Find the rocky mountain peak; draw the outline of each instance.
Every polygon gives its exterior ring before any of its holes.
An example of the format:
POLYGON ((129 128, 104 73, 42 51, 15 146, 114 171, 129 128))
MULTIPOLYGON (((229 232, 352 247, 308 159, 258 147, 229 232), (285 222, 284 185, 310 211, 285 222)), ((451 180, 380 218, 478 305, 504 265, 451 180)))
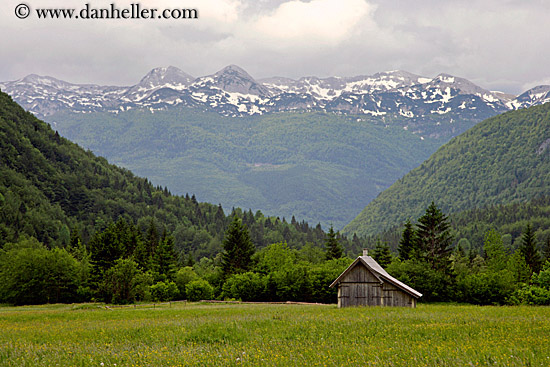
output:
POLYGON ((249 94, 261 96, 266 96, 270 94, 267 88, 258 82, 243 69, 235 65, 229 65, 211 76, 200 78, 204 80, 205 84, 211 84, 214 86, 227 92, 234 93, 249 94))
POLYGON ((166 67, 159 67, 152 69, 149 73, 144 76, 138 84, 139 86, 147 88, 153 88, 166 85, 176 86, 183 87, 190 85, 195 78, 179 69, 173 66, 166 67))
POLYGON ((550 102, 550 85, 541 85, 530 89, 517 97, 511 104, 515 109, 523 107, 528 107, 533 105, 542 104, 550 102))
POLYGON ((35 74, 30 74, 19 80, 14 82, 14 83, 18 84, 22 84, 39 86, 51 88, 66 88, 72 86, 72 84, 66 82, 49 76, 43 76, 35 74))

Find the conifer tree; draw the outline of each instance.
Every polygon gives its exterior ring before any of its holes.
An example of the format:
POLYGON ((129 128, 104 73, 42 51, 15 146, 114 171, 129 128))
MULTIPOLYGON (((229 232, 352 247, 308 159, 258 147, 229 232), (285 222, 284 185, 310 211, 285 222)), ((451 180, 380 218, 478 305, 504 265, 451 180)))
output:
POLYGON ((224 275, 227 276, 233 274, 247 271, 251 268, 252 264, 251 258, 255 251, 254 245, 250 239, 250 236, 247 228, 236 215, 226 232, 223 242, 224 253, 222 259, 222 267, 224 275))
POLYGON ((522 238, 522 242, 520 248, 521 253, 530 269, 531 269, 531 273, 539 271, 541 266, 541 256, 536 244, 535 235, 530 224, 528 223, 523 233, 522 238))
POLYGON ((486 233, 484 241, 484 249, 486 257, 486 262, 489 267, 493 271, 499 271, 505 268, 508 258, 508 254, 507 254, 503 244, 501 235, 496 230, 492 229, 486 233))
POLYGON ((511 273, 513 281, 516 283, 523 283, 528 281, 530 277, 531 273, 530 269, 523 256, 520 250, 518 250, 508 259, 507 268, 511 273))
POLYGON ((133 257, 134 261, 138 264, 141 269, 145 271, 151 269, 152 258, 150 253, 147 247, 147 245, 144 240, 139 239, 136 244, 134 250, 133 257))
POLYGON ((221 205, 222 204, 219 204, 215 216, 215 220, 214 220, 217 232, 221 232, 223 229, 225 225, 225 221, 226 219, 225 214, 221 205))
POLYGON ((352 247, 354 251, 360 251, 363 247, 361 241, 355 232, 352 238, 352 247))
POLYGON ((372 257, 378 264, 384 268, 391 264, 392 260, 392 256, 391 251, 388 244, 386 243, 382 244, 382 243, 379 238, 372 254, 372 257))
POLYGON ((146 242, 147 251, 149 255, 151 258, 153 257, 159 242, 159 238, 157 228, 155 222, 156 221, 152 218, 150 222, 150 224, 147 231, 146 242))
POLYGON ((174 240, 172 236, 168 236, 165 229, 161 240, 154 255, 154 270, 160 275, 168 279, 172 279, 175 271, 176 263, 176 256, 174 250, 174 240))
POLYGON ((338 240, 337 235, 334 231, 332 224, 329 231, 326 235, 325 243, 326 253, 326 259, 328 260, 341 258, 343 255, 343 249, 338 240))
POLYGON ((402 237, 399 243, 398 251, 399 253, 399 258, 402 260, 407 260, 411 258, 415 249, 416 241, 416 233, 409 218, 405 224, 405 227, 403 231, 402 237))
POLYGON ((451 250, 451 246, 453 238, 450 232, 450 226, 447 216, 443 214, 441 210, 432 202, 422 217, 418 219, 417 241, 418 249, 421 255, 431 265, 434 270, 441 270, 448 271, 450 266, 450 262, 449 258, 451 250))

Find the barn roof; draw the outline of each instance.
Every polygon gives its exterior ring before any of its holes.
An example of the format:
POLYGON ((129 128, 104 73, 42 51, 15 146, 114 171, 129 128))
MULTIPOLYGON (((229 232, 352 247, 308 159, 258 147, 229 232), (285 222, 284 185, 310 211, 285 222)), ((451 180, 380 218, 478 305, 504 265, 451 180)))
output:
POLYGON ((329 287, 333 287, 339 283, 357 264, 362 263, 368 269, 378 278, 384 280, 411 295, 416 298, 420 298, 422 295, 421 293, 408 286, 402 282, 396 279, 390 275, 370 256, 359 256, 329 287))

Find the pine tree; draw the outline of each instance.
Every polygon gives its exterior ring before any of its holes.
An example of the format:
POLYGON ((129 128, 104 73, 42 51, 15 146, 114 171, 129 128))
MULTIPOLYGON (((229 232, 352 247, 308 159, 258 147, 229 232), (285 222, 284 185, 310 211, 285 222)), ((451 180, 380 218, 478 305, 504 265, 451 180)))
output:
POLYGON ((176 256, 174 250, 174 240, 172 236, 168 236, 165 229, 162 238, 155 252, 153 261, 154 269, 158 274, 164 278, 168 279, 172 279, 175 271, 176 263, 176 256))
POLYGON ((214 220, 217 232, 222 232, 222 231, 225 226, 225 221, 226 219, 225 214, 221 205, 222 204, 219 204, 215 216, 215 220, 214 220))
POLYGON ((399 243, 398 251, 399 253, 399 258, 402 260, 407 260, 414 256, 416 241, 417 241, 416 237, 416 233, 409 218, 405 224, 405 227, 403 231, 402 237, 399 243))
POLYGON ((145 271, 151 269, 152 258, 150 253, 145 242, 140 238, 137 242, 134 249, 133 257, 134 261, 138 264, 141 269, 145 271))
POLYGON ((511 272, 513 281, 516 283, 524 283, 528 281, 531 275, 531 271, 522 254, 518 249, 513 255, 509 257, 507 265, 507 269, 511 272))
POLYGON ((388 244, 386 243, 382 244, 380 240, 379 238, 372 254, 372 258, 381 266, 384 268, 391 264, 392 260, 392 256, 391 251, 388 244))
POLYGON ((417 242, 418 248, 421 255, 431 265, 434 270, 439 270, 448 271, 450 267, 450 258, 451 246, 453 238, 450 232, 450 226, 447 216, 443 214, 441 210, 437 208, 433 201, 432 202, 422 217, 418 219, 417 242))
POLYGON ((325 242, 326 254, 326 259, 328 260, 341 258, 343 255, 343 249, 338 240, 337 235, 334 231, 332 226, 331 226, 326 236, 325 242))
POLYGON ((505 268, 508 260, 508 256, 505 249, 503 244, 501 235, 496 230, 492 229, 486 233, 484 241, 484 249, 486 257, 486 262, 492 271, 499 271, 505 268))
POLYGON ((157 228, 154 219, 151 219, 149 227, 148 227, 146 239, 145 241, 147 250, 148 253, 151 258, 153 257, 159 242, 159 238, 157 228))
POLYGON ((243 225, 242 220, 235 216, 232 222, 226 232, 223 242, 224 253, 222 259, 222 267, 224 275, 227 276, 233 274, 247 271, 251 268, 252 264, 251 258, 255 251, 254 245, 250 239, 250 236, 246 225, 243 225))
POLYGON ((522 238, 522 242, 520 246, 520 251, 529 267, 532 273, 535 272, 535 273, 539 271, 541 266, 541 256, 536 244, 535 235, 530 224, 528 223, 523 233, 522 238))

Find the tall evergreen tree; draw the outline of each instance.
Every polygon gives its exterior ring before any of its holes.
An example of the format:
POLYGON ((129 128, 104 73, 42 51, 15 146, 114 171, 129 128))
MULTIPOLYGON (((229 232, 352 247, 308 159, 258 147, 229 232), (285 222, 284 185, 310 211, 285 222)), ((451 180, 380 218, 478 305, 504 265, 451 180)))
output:
POLYGON ((140 237, 136 244, 134 250, 133 256, 134 260, 139 266, 142 270, 146 271, 151 269, 152 258, 147 245, 140 237))
POLYGON ((391 251, 388 244, 386 243, 382 244, 382 243, 379 238, 378 240, 374 250, 372 254, 372 257, 378 264, 384 268, 391 264, 392 260, 392 256, 391 251))
POLYGON ((109 268, 113 266, 117 259, 123 256, 124 252, 124 245, 114 223, 112 223, 102 232, 96 233, 89 243, 90 253, 90 262, 93 266, 93 270, 92 274, 93 278, 93 282, 99 283, 102 279, 104 274, 109 268))
POLYGON ((539 271, 541 266, 541 256, 536 244, 536 240, 535 235, 530 224, 528 223, 523 233, 522 238, 522 242, 520 248, 521 253, 523 256, 532 273, 535 272, 535 273, 539 271))
POLYGON ((499 271, 505 268, 508 260, 508 255, 505 248, 500 234, 496 230, 492 229, 486 233, 484 243, 484 249, 486 258, 486 262, 489 267, 492 271, 499 271))
POLYGON ((443 214, 441 210, 432 202, 422 217, 418 219, 417 242, 419 250, 427 262, 431 265, 434 270, 441 270, 448 271, 450 266, 450 261, 449 259, 453 237, 450 232, 450 226, 447 216, 443 214))
POLYGON ((146 241, 145 239, 148 254, 151 258, 153 257, 159 242, 158 230, 157 229, 156 224, 154 219, 152 218, 150 222, 149 226, 147 230, 146 241))
POLYGON ((326 259, 328 260, 341 258, 343 255, 343 249, 338 240, 337 235, 334 231, 332 224, 329 231, 326 235, 325 243, 326 253, 326 259))
POLYGON ((236 215, 226 232, 223 242, 224 253, 222 259, 222 268, 225 276, 233 274, 247 271, 251 268, 252 264, 251 258, 255 251, 254 245, 250 239, 250 236, 247 228, 236 215))
POLYGON ((166 229, 165 229, 161 240, 155 252, 153 261, 154 265, 154 270, 163 278, 168 279, 172 279, 175 271, 177 259, 174 250, 174 238, 166 234, 166 229))
POLYGON ((415 249, 416 241, 416 233, 409 218, 405 224, 405 227, 403 231, 402 237, 399 243, 398 251, 399 253, 399 258, 402 260, 407 260, 411 258, 415 249))
POLYGON ((216 232, 221 232, 223 229, 225 225, 225 221, 226 219, 225 214, 221 205, 220 203, 216 212, 214 221, 216 228, 216 232))

